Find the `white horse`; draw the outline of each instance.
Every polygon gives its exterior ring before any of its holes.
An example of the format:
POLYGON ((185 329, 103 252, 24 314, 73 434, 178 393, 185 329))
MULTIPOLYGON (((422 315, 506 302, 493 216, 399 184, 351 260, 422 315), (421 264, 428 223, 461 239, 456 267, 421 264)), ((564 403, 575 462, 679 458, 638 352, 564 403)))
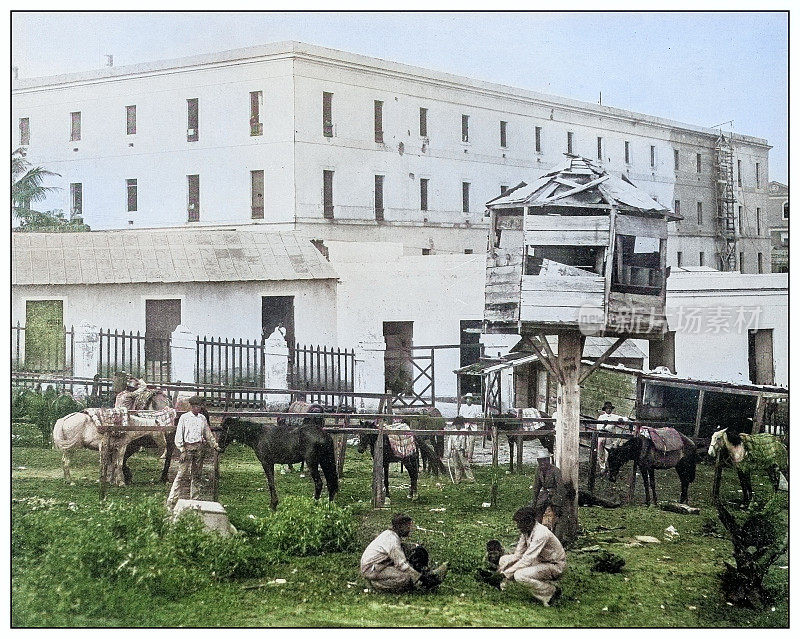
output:
MULTIPOLYGON (((71 482, 70 468, 72 451, 79 448, 85 448, 100 451, 102 438, 92 417, 87 412, 76 412, 56 420, 52 433, 54 447, 63 451, 62 462, 65 482, 71 482)), ((134 444, 148 445, 156 447, 160 458, 164 458, 167 450, 166 438, 164 432, 130 431, 112 439, 112 470, 111 483, 119 486, 130 482, 132 474, 126 463, 129 456, 139 449, 134 444)), ((141 398, 147 385, 140 381, 136 392, 123 392, 118 395, 114 406, 132 408, 135 401, 141 398)), ((157 410, 168 407, 170 399, 161 391, 157 391, 147 399, 145 408, 157 410)), ((131 423, 138 423, 140 418, 129 416, 131 423)))

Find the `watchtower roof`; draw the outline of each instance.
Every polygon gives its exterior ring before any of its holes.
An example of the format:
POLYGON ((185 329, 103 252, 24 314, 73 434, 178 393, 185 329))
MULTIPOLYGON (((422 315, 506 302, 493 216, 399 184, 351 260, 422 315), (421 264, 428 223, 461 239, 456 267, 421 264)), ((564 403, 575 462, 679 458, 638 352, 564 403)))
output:
MULTIPOLYGON (((609 209, 613 207, 628 214, 644 213, 649 217, 655 214, 671 221, 683 219, 681 215, 655 200, 646 192, 632 183, 624 174, 618 176, 607 171, 588 158, 569 154, 563 165, 548 172, 529 185, 522 183, 504 194, 487 202, 487 209, 511 209, 528 207, 532 209, 548 207, 609 209)), ((530 210, 532 214, 545 212, 530 210)))

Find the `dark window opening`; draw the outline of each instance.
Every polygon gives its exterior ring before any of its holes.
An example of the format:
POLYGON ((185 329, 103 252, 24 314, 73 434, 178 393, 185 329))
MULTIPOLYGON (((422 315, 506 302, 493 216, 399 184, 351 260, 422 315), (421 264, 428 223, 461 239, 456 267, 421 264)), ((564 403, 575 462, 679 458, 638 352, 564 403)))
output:
POLYGON ((562 246, 547 245, 543 246, 529 246, 524 270, 526 275, 540 275, 545 260, 569 266, 586 271, 586 275, 603 275, 604 269, 605 247, 595 246, 562 246))
POLYGON ((750 329, 748 335, 748 352, 749 374, 751 383, 769 385, 774 384, 774 364, 773 341, 773 329, 762 329, 754 330, 750 329))
POLYGON ((509 186, 507 185, 501 185, 500 188, 500 195, 503 196, 509 190, 509 186))
POLYGON ((419 135, 422 137, 427 137, 428 135, 427 117, 428 113, 428 109, 420 107, 419 112, 419 135))
POLYGON ((675 200, 674 205, 674 212, 680 216, 680 212, 681 204, 680 200, 675 200))
POLYGON ((133 212, 137 211, 138 207, 137 180, 135 179, 126 179, 127 193, 127 212, 133 212))
POLYGON ((77 141, 81 140, 81 112, 71 112, 71 132, 70 141, 77 141))
POLYGON ((462 182, 462 211, 466 213, 470 211, 470 183, 466 182, 462 182))
POLYGON ((413 391, 414 370, 413 353, 413 321, 384 321, 383 326, 383 334, 386 346, 384 358, 385 370, 385 388, 395 395, 403 393, 410 395, 413 391))
POLYGON ((82 183, 70 183, 70 213, 72 218, 82 216, 82 183))
POLYGON ((187 209, 188 221, 198 221, 200 217, 200 200, 199 175, 195 174, 196 175, 187 175, 187 209))
POLYGON ((537 126, 535 129, 535 151, 540 154, 542 150, 541 139, 542 128, 537 126))
POLYGON ((428 211, 428 194, 429 178, 420 178, 420 207, 422 211, 428 211))
POLYGON ((617 292, 656 295, 660 294, 662 286, 663 274, 660 267, 661 255, 665 245, 665 241, 658 238, 617 234, 616 239, 616 247, 612 272, 611 290, 617 292))
POLYGON ((374 211, 376 220, 381 221, 384 219, 384 196, 383 190, 384 184, 384 175, 374 175, 374 211))
POLYGON ((761 236, 761 208, 757 206, 756 211, 756 231, 757 236, 761 236))
POLYGON ((374 139, 376 143, 384 143, 383 126, 383 101, 375 100, 374 103, 374 139))
POLYGON ((789 203, 787 202, 783 204, 783 213, 782 215, 784 220, 788 220, 789 218, 789 203))
POLYGON ((680 251, 678 251, 677 254, 677 266, 680 267, 682 266, 683 258, 683 253, 680 251))
POLYGON ((22 146, 26 146, 30 144, 30 137, 29 118, 19 118, 19 144, 22 146))
POLYGON ((696 171, 697 173, 701 173, 702 165, 702 157, 700 153, 696 154, 696 171))
POLYGON ((130 105, 126 107, 126 131, 128 135, 136 134, 136 105, 130 105))
POLYGON ((199 140, 199 100, 197 97, 192 99, 187 99, 187 141, 192 142, 199 140))
POLYGON ((625 140, 624 145, 624 160, 626 164, 630 164, 631 160, 630 147, 630 142, 625 140))
POLYGON ((326 137, 333 137, 332 105, 333 94, 329 92, 323 92, 322 120, 323 130, 323 135, 326 137))
POLYGON ((739 269, 741 273, 745 273, 745 267, 744 252, 740 252, 739 255, 739 269))
POLYGON ((573 132, 567 132, 567 153, 573 154, 573 148, 574 136, 573 132))
POLYGON ((424 256, 431 255, 431 249, 429 248, 423 248, 422 251, 422 255, 424 256))
POLYGON ((698 201, 696 205, 697 215, 697 224, 701 225, 703 222, 703 207, 702 202, 698 201))
POLYGON ((663 340, 659 341, 654 340, 649 343, 649 368, 653 370, 660 365, 666 367, 675 375, 675 331, 668 331, 664 336, 663 340))
POLYGON ((704 266, 705 264, 705 253, 701 251, 700 253, 699 251, 699 264, 700 266, 704 266))
MULTIPOLYGON (((459 364, 461 368, 479 362, 481 352, 480 337, 482 325, 482 320, 460 320, 460 359, 459 364)), ((481 375, 461 375, 460 389, 462 396, 466 393, 481 393, 481 375)))
POLYGON ((333 183, 334 171, 328 170, 323 170, 323 213, 325 218, 329 219, 333 219, 334 215, 333 194, 333 183))
POLYGON ((294 296, 262 296, 262 333, 263 337, 268 338, 274 331, 278 327, 285 329, 285 336, 287 344, 291 352, 295 347, 296 343, 294 309, 294 296))
POLYGON ((255 170, 251 172, 251 219, 264 219, 264 170, 255 170))
POLYGON ((603 138, 599 136, 597 138, 597 159, 602 161, 603 157, 603 138))
POLYGON ((760 163, 756 162, 755 165, 755 184, 756 188, 760 188, 760 163))
POLYGON ((145 303, 145 359, 147 363, 154 362, 170 362, 170 346, 169 339, 181 321, 181 299, 147 299, 145 303))
POLYGON ((250 92, 250 136, 259 136, 263 134, 263 125, 260 119, 260 109, 263 99, 263 95, 262 91, 250 92))
POLYGON ((461 119, 461 128, 462 142, 469 142, 469 116, 462 114, 461 119))
POLYGON ((500 121, 500 145, 503 149, 507 147, 507 121, 500 121))
POLYGON ((651 167, 655 167, 655 165, 656 147, 652 145, 650 147, 650 165, 651 167))
POLYGON ((763 274, 763 255, 761 252, 757 253, 757 271, 759 274, 763 274))
POLYGON ((473 254, 473 249, 464 249, 464 254, 470 255, 473 254))
POLYGON ((742 164, 741 160, 737 160, 737 184, 740 188, 742 185, 742 164))
POLYGON ((674 170, 677 171, 680 169, 680 161, 679 150, 675 149, 674 150, 674 170))

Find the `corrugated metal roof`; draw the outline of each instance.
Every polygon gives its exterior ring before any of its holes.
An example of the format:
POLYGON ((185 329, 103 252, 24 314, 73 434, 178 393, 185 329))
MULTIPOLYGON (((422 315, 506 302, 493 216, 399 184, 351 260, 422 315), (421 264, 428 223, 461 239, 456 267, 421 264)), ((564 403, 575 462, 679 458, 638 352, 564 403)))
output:
POLYGON ((608 172, 587 158, 574 156, 569 156, 564 164, 546 173, 529 185, 517 188, 503 196, 490 200, 487 204, 487 208, 545 207, 607 205, 611 204, 636 210, 659 213, 672 220, 683 219, 670 209, 652 198, 649 194, 633 184, 625 175, 618 176, 608 172))
POLYGON ((338 273, 308 239, 292 234, 272 234, 244 229, 171 229, 99 231, 83 233, 12 233, 12 285, 25 285, 174 282, 261 281, 315 279, 338 279, 338 273))

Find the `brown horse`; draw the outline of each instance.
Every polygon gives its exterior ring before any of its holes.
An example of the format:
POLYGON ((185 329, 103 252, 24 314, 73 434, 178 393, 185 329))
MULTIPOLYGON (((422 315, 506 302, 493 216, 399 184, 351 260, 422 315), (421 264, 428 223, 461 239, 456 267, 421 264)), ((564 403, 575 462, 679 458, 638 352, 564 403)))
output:
POLYGON ((644 482, 646 502, 650 506, 650 490, 652 490, 654 504, 658 504, 654 474, 655 469, 675 468, 681 483, 681 503, 688 504, 688 485, 694 481, 696 473, 697 453, 695 444, 691 439, 672 428, 657 429, 653 428, 642 428, 642 433, 627 440, 623 445, 608 450, 609 481, 614 482, 623 464, 634 459, 638 465, 644 482))
MULTIPOLYGON (((526 430, 543 430, 552 431, 542 434, 526 434, 521 436, 522 441, 531 441, 538 440, 542 446, 548 450, 551 455, 553 454, 555 442, 555 430, 553 422, 527 422, 524 428, 526 430)), ((501 418, 497 420, 498 434, 502 433, 506 435, 509 447, 510 472, 514 471, 515 445, 521 437, 518 435, 507 434, 503 431, 511 431, 520 430, 515 420, 505 420, 501 418)), ((536 412, 531 417, 538 417, 547 418, 547 414, 537 409, 524 409, 536 412)), ((510 411, 503 416, 516 418, 516 414, 510 411)))

